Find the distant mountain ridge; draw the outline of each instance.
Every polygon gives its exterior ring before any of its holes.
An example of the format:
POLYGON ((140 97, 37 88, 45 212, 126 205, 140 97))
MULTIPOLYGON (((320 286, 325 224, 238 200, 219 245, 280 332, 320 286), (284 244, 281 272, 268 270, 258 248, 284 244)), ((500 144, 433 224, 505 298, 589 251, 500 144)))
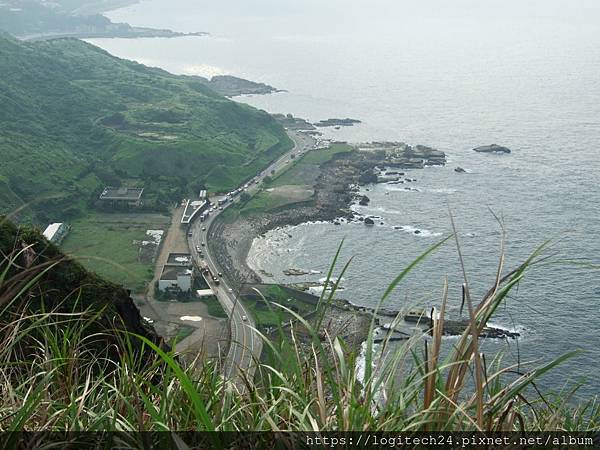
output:
POLYGON ((30 43, 19 41, 6 35, 0 35, 0 152, 3 161, 0 167, 0 212, 13 211, 24 203, 32 202, 29 215, 39 221, 64 220, 81 214, 92 205, 103 186, 125 184, 145 185, 146 207, 159 209, 202 186, 215 190, 225 190, 252 176, 272 159, 289 148, 291 143, 282 127, 267 113, 229 100, 206 86, 205 80, 172 74, 115 57, 96 47, 75 39, 63 39, 30 43))
POLYGON ((183 33, 165 29, 157 29, 132 26, 126 23, 115 23, 100 13, 135 2, 124 0, 57 0, 50 2, 39 0, 3 0, 0 4, 0 29, 24 39, 42 39, 58 37, 77 37, 81 38, 104 37, 134 38, 143 37, 175 37, 187 35, 203 35, 208 34, 203 32, 189 33, 183 33))

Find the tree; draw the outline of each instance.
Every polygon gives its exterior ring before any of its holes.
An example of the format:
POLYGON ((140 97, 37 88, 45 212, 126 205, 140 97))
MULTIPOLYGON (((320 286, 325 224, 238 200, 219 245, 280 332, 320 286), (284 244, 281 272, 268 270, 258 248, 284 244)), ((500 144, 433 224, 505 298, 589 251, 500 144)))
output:
POLYGON ((265 176, 263 180, 264 184, 269 184, 273 182, 273 181, 272 177, 269 176, 265 176))
POLYGON ((245 203, 249 201, 251 198, 251 196, 246 192, 242 192, 240 196, 240 201, 245 203))

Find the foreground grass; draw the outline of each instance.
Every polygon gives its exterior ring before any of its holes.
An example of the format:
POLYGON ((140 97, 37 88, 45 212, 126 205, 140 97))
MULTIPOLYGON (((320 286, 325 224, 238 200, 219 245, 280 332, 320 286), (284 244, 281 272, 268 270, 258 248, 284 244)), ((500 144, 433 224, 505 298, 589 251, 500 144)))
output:
POLYGON ((304 318, 315 311, 316 305, 310 303, 294 295, 293 291, 287 291, 283 289, 278 285, 258 285, 254 286, 251 292, 242 296, 242 301, 252 315, 259 330, 263 330, 280 327, 284 323, 296 319, 294 313, 304 318))
MULTIPOLYGON (((27 291, 36 289, 35 271, 27 277, 7 277, 8 269, 16 263, 18 254, 0 263, 0 342, 0 430, 220 430, 337 430, 407 431, 456 430, 559 430, 574 431, 597 430, 600 425, 600 406, 594 398, 584 405, 570 405, 570 394, 551 398, 534 390, 537 379, 577 353, 561 355, 551 362, 524 362, 518 367, 503 364, 499 355, 486 359, 478 350, 478 335, 508 295, 535 265, 545 261, 542 246, 517 268, 506 271, 500 258, 497 280, 486 295, 477 301, 471 298, 466 280, 466 307, 472 324, 459 339, 448 344, 441 339, 447 299, 447 282, 441 281, 439 318, 434 320, 430 337, 416 336, 401 345, 391 347, 386 340, 377 349, 374 345, 375 325, 374 315, 362 356, 365 364, 357 364, 359 356, 346 350, 344 343, 330 333, 323 321, 324 311, 332 301, 337 287, 320 299, 317 316, 312 326, 285 305, 271 304, 271 309, 284 311, 296 319, 296 328, 303 327, 305 339, 286 338, 282 330, 276 343, 263 339, 270 356, 265 362, 256 361, 256 376, 248 378, 244 372, 234 379, 227 380, 220 376, 221 361, 213 361, 198 365, 182 366, 175 355, 134 334, 122 334, 121 359, 116 361, 95 357, 88 351, 86 329, 94 316, 56 314, 51 311, 30 315, 26 314, 27 291), (130 349, 134 340, 141 340, 155 351, 155 359, 141 361, 130 349), (19 303, 21 314, 10 314, 19 303), (25 347, 28 358, 18 357, 25 347), (448 357, 441 356, 446 345, 448 357)), ((379 308, 407 275, 432 252, 446 242, 448 237, 420 256, 394 279, 380 300, 379 308)), ((337 255, 327 278, 342 277, 348 266, 337 269, 337 255)))

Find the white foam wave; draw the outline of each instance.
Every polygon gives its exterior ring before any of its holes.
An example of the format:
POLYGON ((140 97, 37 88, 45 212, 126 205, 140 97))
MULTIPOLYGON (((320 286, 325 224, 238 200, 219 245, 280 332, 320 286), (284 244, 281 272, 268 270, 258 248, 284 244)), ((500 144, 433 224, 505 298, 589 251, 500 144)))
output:
POLYGON ((421 189, 413 187, 401 187, 398 185, 386 185, 385 189, 389 191, 400 192, 422 192, 421 189))
POLYGON ((422 228, 418 228, 410 225, 403 225, 401 226, 394 226, 395 229, 403 231, 407 233, 422 237, 436 237, 444 235, 440 232, 434 232, 430 230, 422 228))
POLYGON ((456 189, 448 188, 427 188, 423 190, 426 192, 443 194, 452 194, 456 193, 456 189))

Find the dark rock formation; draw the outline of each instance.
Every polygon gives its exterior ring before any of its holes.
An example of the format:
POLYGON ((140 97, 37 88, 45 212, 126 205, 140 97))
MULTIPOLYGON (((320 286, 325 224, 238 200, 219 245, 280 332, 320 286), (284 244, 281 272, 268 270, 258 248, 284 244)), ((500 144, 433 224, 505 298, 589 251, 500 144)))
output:
POLYGON ((454 170, 455 172, 460 173, 466 173, 466 170, 464 168, 460 167, 456 167, 454 170))
POLYGON ((370 218, 368 217, 364 219, 364 224, 367 225, 373 225, 376 223, 370 218))
MULTIPOLYGON (((471 326, 468 320, 445 320, 444 323, 443 334, 453 336, 460 335, 471 326)), ((502 338, 516 338, 520 336, 520 334, 516 332, 512 332, 504 329, 487 326, 483 328, 483 329, 480 335, 481 338, 493 338, 497 339, 502 338)))
POLYGON ((367 206, 369 204, 370 200, 366 195, 363 195, 360 200, 359 203, 359 205, 363 206, 367 206))
POLYGON ((322 120, 313 124, 317 127, 335 127, 337 128, 341 126, 352 126, 361 122, 360 120, 352 119, 348 118, 342 119, 331 118, 333 119, 322 120))
POLYGON ((362 185, 368 184, 377 183, 378 179, 377 175, 372 171, 374 170, 368 170, 361 173, 358 180, 359 184, 362 185))

